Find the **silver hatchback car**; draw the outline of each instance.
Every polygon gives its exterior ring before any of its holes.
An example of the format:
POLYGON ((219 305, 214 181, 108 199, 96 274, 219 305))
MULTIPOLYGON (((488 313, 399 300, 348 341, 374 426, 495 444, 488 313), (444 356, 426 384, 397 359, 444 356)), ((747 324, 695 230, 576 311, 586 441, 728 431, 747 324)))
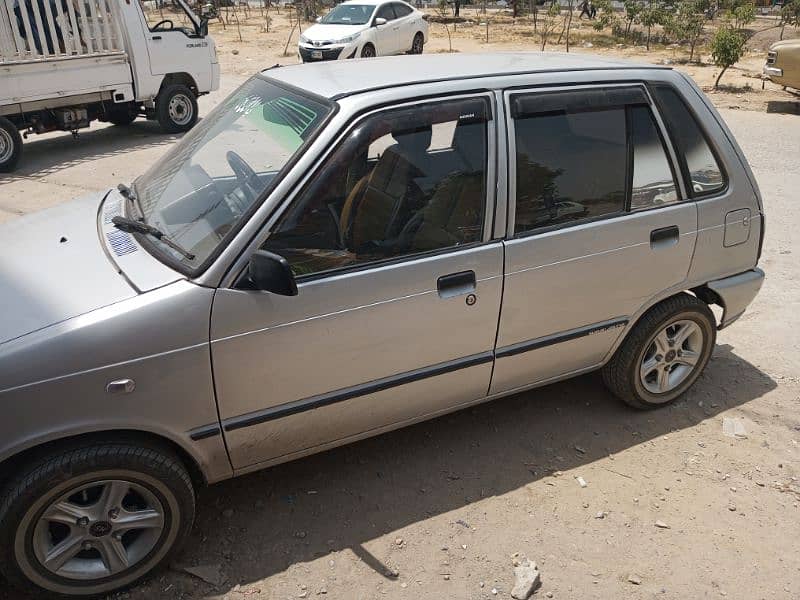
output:
POLYGON ((757 268, 764 232, 763 207, 754 177, 730 132, 709 102, 687 77, 670 69, 554 53, 409 57, 276 68, 249 79, 135 183, 19 219, 0 228, 0 403, 6 416, 0 423, 0 571, 10 583, 41 594, 69 597, 106 593, 137 581, 175 552, 193 525, 196 486, 212 483, 553 381, 600 369, 611 392, 638 409, 671 403, 696 381, 712 354, 717 329, 736 321, 757 293, 765 275, 757 268))

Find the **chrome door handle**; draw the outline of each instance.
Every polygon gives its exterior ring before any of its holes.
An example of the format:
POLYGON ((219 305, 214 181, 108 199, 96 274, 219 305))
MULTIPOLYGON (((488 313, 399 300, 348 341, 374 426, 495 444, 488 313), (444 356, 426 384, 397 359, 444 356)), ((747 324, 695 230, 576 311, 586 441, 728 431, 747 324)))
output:
POLYGON ((656 229, 651 231, 650 236, 650 244, 652 249, 674 246, 679 242, 679 227, 675 225, 656 229))

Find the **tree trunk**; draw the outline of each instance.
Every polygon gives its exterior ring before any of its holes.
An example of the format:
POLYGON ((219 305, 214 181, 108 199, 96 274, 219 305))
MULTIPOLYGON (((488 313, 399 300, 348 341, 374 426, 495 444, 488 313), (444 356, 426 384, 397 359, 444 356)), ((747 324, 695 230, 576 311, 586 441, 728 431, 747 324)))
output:
POLYGON ((647 30, 646 48, 648 52, 650 49, 651 30, 651 26, 648 25, 647 30))
POLYGON ((722 69, 717 78, 714 85, 714 89, 718 89, 720 79, 721 79, 723 75, 726 71, 728 67, 729 66, 727 66, 722 69))
POLYGON ((570 35, 571 23, 573 15, 573 11, 572 2, 570 1, 568 5, 568 17, 566 35, 566 52, 569 52, 570 48, 570 35))
POLYGON ((291 41, 294 31, 297 26, 297 24, 293 24, 283 52, 283 56, 288 56, 288 47, 291 41))

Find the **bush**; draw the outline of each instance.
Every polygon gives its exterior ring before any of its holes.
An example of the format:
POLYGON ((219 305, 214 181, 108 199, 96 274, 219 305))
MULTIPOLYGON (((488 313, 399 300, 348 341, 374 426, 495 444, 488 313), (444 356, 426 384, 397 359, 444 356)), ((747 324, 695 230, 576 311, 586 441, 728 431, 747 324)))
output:
POLYGON ((729 26, 723 26, 717 31, 712 40, 711 46, 712 52, 712 58, 716 66, 721 67, 721 70, 714 84, 714 89, 718 88, 719 82, 726 70, 740 60, 744 51, 745 38, 739 31, 729 26))

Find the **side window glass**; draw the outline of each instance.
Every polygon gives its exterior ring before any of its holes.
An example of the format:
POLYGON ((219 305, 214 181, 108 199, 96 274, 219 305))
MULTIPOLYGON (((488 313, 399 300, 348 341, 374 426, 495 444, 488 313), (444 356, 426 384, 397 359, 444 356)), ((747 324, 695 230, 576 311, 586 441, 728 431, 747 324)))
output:
POLYGON ((516 119, 515 126, 517 164, 515 233, 592 218, 625 210, 625 200, 627 155, 625 110, 621 108, 571 113, 553 112, 516 119))
POLYGON ((404 4, 394 3, 392 6, 394 7, 394 11, 398 17, 396 18, 401 18, 407 16, 412 12, 412 8, 404 4))
POLYGON ((308 275, 435 250, 449 248, 480 241, 484 218, 486 190, 488 103, 484 98, 421 104, 414 107, 383 111, 360 122, 326 160, 318 172, 284 214, 263 247, 286 258, 297 276, 308 275))
POLYGON ((393 9, 391 4, 386 4, 379 8, 376 14, 376 18, 383 18, 389 21, 395 20, 396 16, 393 9))
POLYGON ((631 195, 631 210, 650 208, 678 201, 677 189, 661 138, 650 110, 647 106, 635 106, 630 108, 631 139, 633 146, 633 177, 631 195))
POLYGON ((688 183, 692 197, 699 197, 719 191, 725 187, 726 183, 722 170, 697 122, 683 101, 671 87, 661 86, 654 86, 652 90, 677 150, 685 162, 685 170, 689 180, 688 183))

